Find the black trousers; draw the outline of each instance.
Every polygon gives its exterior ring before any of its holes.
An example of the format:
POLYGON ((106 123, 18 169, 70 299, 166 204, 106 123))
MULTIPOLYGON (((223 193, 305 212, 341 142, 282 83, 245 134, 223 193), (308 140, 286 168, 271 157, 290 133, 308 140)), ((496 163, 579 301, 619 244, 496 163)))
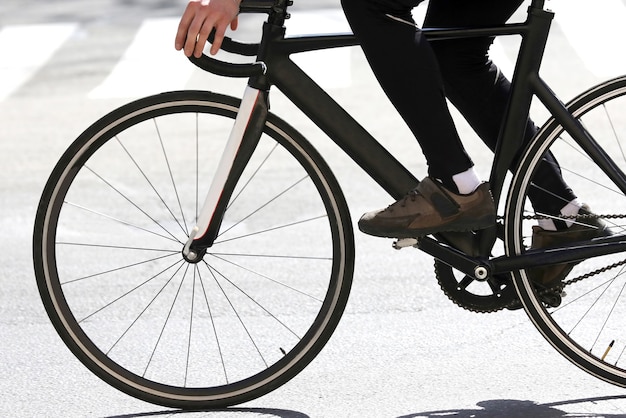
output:
MULTIPOLYGON (((428 165, 428 174, 450 185, 453 175, 473 167, 473 162, 465 150, 457 132, 447 106, 446 97, 461 113, 484 142, 494 151, 512 85, 489 58, 488 50, 494 39, 490 37, 428 42, 420 30, 413 26, 412 9, 424 0, 342 0, 342 6, 353 31, 358 38, 373 71, 383 89, 420 144, 428 165)), ((425 27, 452 27, 494 25, 506 22, 524 0, 430 0, 424 24, 425 27)), ((577 197, 563 181, 558 164, 552 155, 548 155, 533 180, 538 186, 529 194, 536 210, 556 214, 568 202, 577 197)), ((525 135, 528 140, 537 132, 536 127, 529 119, 525 135)))

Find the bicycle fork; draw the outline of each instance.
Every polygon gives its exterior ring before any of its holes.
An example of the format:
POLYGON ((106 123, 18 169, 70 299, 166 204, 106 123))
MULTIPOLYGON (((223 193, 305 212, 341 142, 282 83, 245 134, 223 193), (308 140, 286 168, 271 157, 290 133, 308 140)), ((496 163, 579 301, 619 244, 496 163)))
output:
POLYGON ((235 121, 204 203, 200 211, 195 225, 190 232, 189 237, 183 249, 183 256, 188 262, 197 263, 203 258, 207 248, 211 247, 218 235, 221 224, 230 199, 237 183, 242 173, 258 144, 268 113, 268 93, 247 85, 235 121))

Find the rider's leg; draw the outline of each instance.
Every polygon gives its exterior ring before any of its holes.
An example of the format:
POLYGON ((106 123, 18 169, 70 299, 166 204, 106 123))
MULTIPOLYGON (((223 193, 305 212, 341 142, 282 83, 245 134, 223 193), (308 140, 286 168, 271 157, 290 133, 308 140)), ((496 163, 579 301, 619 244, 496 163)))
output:
MULTIPOLYGON (((464 116, 483 141, 493 150, 495 146, 510 93, 511 84, 490 59, 487 53, 494 38, 469 38, 432 42, 432 47, 439 62, 444 81, 446 94, 450 100, 464 116)), ((459 27, 497 25, 506 22, 523 1, 519 0, 481 0, 479 8, 475 1, 461 0, 430 0, 428 9, 424 23, 424 27, 459 27)), ((529 194, 536 211, 557 215, 571 201, 577 197, 562 179, 560 168, 553 155, 549 154, 533 180, 537 187, 529 194)), ((530 140, 538 129, 529 119, 526 131, 526 140, 530 140)))
POLYGON ((495 221, 495 207, 487 184, 481 185, 473 170, 473 165, 460 140, 448 109, 438 65, 429 43, 414 25, 410 11, 423 0, 342 0, 342 5, 352 29, 357 37, 370 64, 383 89, 417 138, 427 160, 429 175, 442 183, 428 179, 421 182, 417 189, 385 210, 372 212, 364 215, 359 222, 360 230, 373 235, 393 237, 415 237, 443 231, 461 231, 478 229, 492 226, 495 221))
MULTIPOLYGON (((439 179, 453 191, 457 186, 453 181, 452 176, 471 170, 473 165, 461 142, 449 112, 443 89, 443 84, 437 62, 430 45, 418 30, 403 21, 412 22, 411 10, 423 0, 342 0, 342 5, 353 31, 358 38, 375 75, 387 95, 418 140, 426 159, 430 176, 439 179)), ((479 184, 477 178, 472 188, 479 184)))

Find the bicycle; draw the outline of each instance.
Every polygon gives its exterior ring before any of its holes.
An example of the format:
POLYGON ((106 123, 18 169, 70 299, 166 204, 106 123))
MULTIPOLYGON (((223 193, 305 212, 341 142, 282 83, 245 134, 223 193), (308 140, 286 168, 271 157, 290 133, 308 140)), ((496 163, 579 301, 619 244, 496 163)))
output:
MULTIPOLYGON (((346 201, 330 168, 302 134, 267 109, 270 86, 276 86, 393 198, 399 199, 419 181, 289 58, 292 53, 358 45, 352 33, 284 38, 290 0, 243 0, 241 13, 267 13, 259 43, 248 44, 226 39, 224 50, 257 60, 246 64, 219 61, 205 56, 191 61, 203 69, 223 76, 249 78, 242 100, 206 91, 168 92, 134 101, 102 117, 77 138, 59 160, 44 188, 36 216, 33 239, 34 263, 38 288, 51 321, 70 351, 96 375, 123 392, 152 403, 190 409, 224 407, 257 398, 277 388, 299 373, 319 353, 337 326, 349 297, 354 265, 353 228, 346 201), (205 179, 212 179, 206 199, 201 201, 205 179)), ((619 386, 626 386, 626 370, 623 365, 626 338, 620 337, 621 299, 626 240, 618 220, 626 217, 618 210, 626 192, 625 162, 619 139, 626 134, 624 122, 612 116, 626 100, 626 76, 613 79, 588 90, 564 106, 538 74, 553 14, 544 8, 544 0, 532 0, 526 22, 486 28, 423 29, 431 40, 455 37, 520 35, 522 39, 510 103, 489 177, 499 216, 495 226, 471 233, 446 233, 395 242, 397 248, 413 246, 434 257, 436 276, 444 292, 461 307, 482 313, 523 307, 539 331, 563 355, 586 372, 619 386), (555 248, 529 249, 531 224, 544 215, 535 213, 527 200, 533 175, 545 152, 568 156, 562 171, 577 192, 594 200, 593 209, 610 227, 613 235, 555 248), (539 287, 528 278, 528 268, 578 262, 567 280, 552 288, 539 287), (523 142, 523 129, 534 96, 553 115, 528 144, 523 142), (507 172, 519 152, 519 162, 505 194, 507 172), (505 254, 492 256, 502 247, 505 254)))

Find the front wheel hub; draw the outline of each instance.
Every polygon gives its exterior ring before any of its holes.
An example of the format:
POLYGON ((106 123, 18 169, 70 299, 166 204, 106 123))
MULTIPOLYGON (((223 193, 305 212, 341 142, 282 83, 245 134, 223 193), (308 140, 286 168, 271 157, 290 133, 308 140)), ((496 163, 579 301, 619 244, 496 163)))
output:
POLYGON ((196 264, 201 261, 206 253, 206 248, 199 249, 195 248, 191 248, 186 252, 184 248, 182 251, 182 255, 185 260, 186 261, 193 264, 196 264))

